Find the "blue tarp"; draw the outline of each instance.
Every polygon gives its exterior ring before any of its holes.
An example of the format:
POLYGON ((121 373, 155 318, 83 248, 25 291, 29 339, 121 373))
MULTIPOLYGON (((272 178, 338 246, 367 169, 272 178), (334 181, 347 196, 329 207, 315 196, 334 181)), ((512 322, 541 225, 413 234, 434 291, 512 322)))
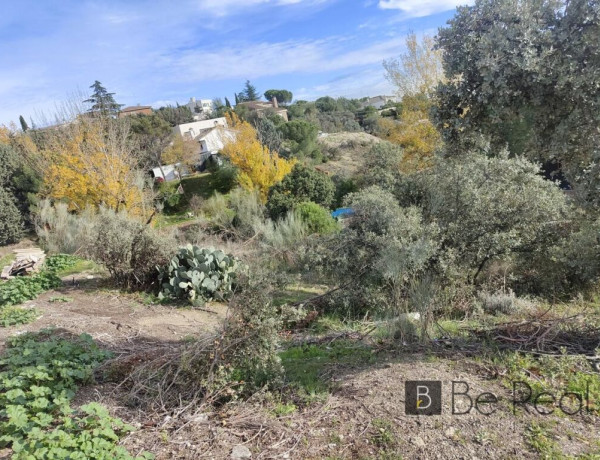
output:
POLYGON ((341 218, 350 216, 354 214, 354 210, 351 208, 339 208, 334 211, 331 214, 333 218, 341 218))

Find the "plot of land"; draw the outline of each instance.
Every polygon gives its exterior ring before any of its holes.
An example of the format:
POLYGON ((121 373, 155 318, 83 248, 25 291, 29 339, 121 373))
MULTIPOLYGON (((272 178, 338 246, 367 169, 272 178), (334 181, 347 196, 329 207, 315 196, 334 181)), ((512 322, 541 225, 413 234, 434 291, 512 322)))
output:
MULTIPOLYGON (((93 400, 105 404, 114 414, 139 428, 123 442, 132 453, 150 451, 159 459, 230 458, 233 450, 245 452, 247 447, 253 458, 342 459, 388 459, 411 458, 467 459, 484 458, 554 458, 559 454, 576 456, 599 451, 600 423, 596 415, 565 416, 512 413, 511 393, 494 368, 471 351, 458 348, 409 349, 392 351, 382 348, 374 338, 356 333, 336 333, 329 336, 302 345, 282 350, 281 356, 286 369, 287 389, 281 394, 259 393, 249 401, 230 403, 217 409, 199 408, 180 414, 149 413, 142 408, 127 407, 127 393, 115 383, 101 382, 81 389, 75 401, 79 405, 93 400), (438 380, 442 382, 442 416, 405 416, 405 382, 411 380, 438 380), (468 381, 471 397, 487 392, 497 395, 500 400, 495 414, 487 416, 472 410, 468 415, 452 415, 451 381, 468 381)), ((64 287, 44 294, 27 304, 37 308, 43 315, 31 324, 0 329, 0 349, 8 336, 55 326, 58 333, 88 333, 102 345, 124 358, 145 348, 191 340, 196 335, 213 330, 227 314, 223 304, 207 304, 206 311, 165 305, 148 304, 143 297, 105 289, 98 275, 81 274, 66 279, 64 287)), ((298 288, 282 295, 282 300, 291 300, 294 295, 304 298, 310 295, 310 290, 298 288)), ((464 397, 458 397, 454 408, 463 412, 469 405, 464 397)), ((293 341, 301 341, 309 336, 297 335, 293 341)))

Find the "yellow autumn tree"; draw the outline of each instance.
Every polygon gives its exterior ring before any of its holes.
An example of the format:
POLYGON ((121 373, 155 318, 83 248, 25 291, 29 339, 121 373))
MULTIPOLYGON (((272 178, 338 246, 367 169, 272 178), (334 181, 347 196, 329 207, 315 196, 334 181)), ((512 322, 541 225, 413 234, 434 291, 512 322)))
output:
POLYGON ((162 160, 163 164, 175 164, 179 163, 191 171, 198 161, 200 148, 197 142, 182 137, 178 135, 175 135, 171 144, 166 148, 162 154, 162 160))
POLYGON ((435 153, 442 145, 442 138, 429 119, 429 103, 424 95, 406 96, 402 99, 402 112, 398 121, 386 118, 379 119, 378 132, 379 137, 399 145, 403 148, 403 157, 400 167, 401 172, 409 173, 425 169, 432 166, 435 153))
POLYGON ((241 186, 246 189, 258 191, 263 202, 266 202, 268 191, 270 187, 279 182, 292 170, 296 160, 287 160, 280 157, 277 152, 271 151, 258 140, 256 131, 248 122, 240 120, 235 113, 230 112, 226 115, 228 123, 236 139, 225 145, 221 153, 230 160, 232 164, 239 169, 238 180, 241 186))
POLYGON ((415 33, 410 33, 406 38, 406 51, 397 58, 384 61, 385 75, 388 80, 397 87, 398 94, 402 96, 402 112, 397 120, 384 118, 379 121, 378 132, 379 136, 402 147, 404 154, 400 169, 404 172, 408 173, 428 168, 432 165, 435 152, 442 146, 442 138, 430 120, 430 112, 434 102, 433 93, 437 85, 445 80, 442 63, 442 50, 436 49, 433 37, 425 35, 419 39, 415 33))
POLYGON ((80 119, 56 135, 44 153, 50 164, 44 178, 43 194, 51 198, 66 202, 71 210, 80 211, 88 207, 105 206, 116 211, 127 209, 131 214, 146 217, 150 210, 144 199, 143 180, 139 173, 135 170, 132 152, 127 143, 127 136, 113 121, 109 121, 110 126, 105 125, 103 121, 80 119))

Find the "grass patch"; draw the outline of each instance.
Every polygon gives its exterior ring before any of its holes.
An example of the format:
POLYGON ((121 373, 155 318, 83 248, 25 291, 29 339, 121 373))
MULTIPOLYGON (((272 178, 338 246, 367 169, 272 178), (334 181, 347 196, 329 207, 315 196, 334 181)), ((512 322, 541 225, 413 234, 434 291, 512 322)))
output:
POLYGON ((371 437, 373 444, 381 448, 390 448, 394 447, 397 443, 392 424, 390 421, 380 418, 374 418, 372 422, 374 429, 374 433, 371 437))
POLYGON ((273 299, 273 304, 278 307, 287 304, 305 301, 313 297, 320 295, 327 291, 327 286, 299 284, 290 285, 288 289, 282 290, 274 294, 273 299))
POLYGON ((102 268, 94 262, 89 260, 78 259, 74 264, 70 266, 60 270, 56 272, 58 276, 63 277, 71 275, 85 272, 89 272, 98 273, 102 272, 102 268))
POLYGON ((161 214, 157 216, 154 222, 154 226, 157 228, 162 228, 170 226, 178 225, 183 223, 192 222, 198 219, 194 216, 190 217, 187 215, 187 211, 180 211, 173 214, 161 214))
POLYGON ((291 386, 299 391, 300 395, 309 400, 320 399, 328 393, 331 387, 329 379, 334 367, 341 366, 359 366, 375 361, 375 356, 371 353, 371 349, 361 344, 341 340, 328 345, 315 345, 292 347, 280 353, 281 360, 285 370, 287 381, 291 386))
MULTIPOLYGON (((194 195, 199 196, 204 199, 208 199, 216 192, 224 194, 229 192, 229 184, 224 181, 219 175, 208 172, 204 172, 185 177, 180 182, 184 192, 179 201, 168 214, 175 215, 185 211, 189 204, 190 200, 194 195)), ((161 191, 172 192, 176 191, 179 187, 180 181, 172 181, 167 183, 163 183, 159 186, 161 191)))
POLYGON ((0 271, 6 266, 12 263, 15 259, 15 255, 11 253, 4 256, 0 257, 0 271))

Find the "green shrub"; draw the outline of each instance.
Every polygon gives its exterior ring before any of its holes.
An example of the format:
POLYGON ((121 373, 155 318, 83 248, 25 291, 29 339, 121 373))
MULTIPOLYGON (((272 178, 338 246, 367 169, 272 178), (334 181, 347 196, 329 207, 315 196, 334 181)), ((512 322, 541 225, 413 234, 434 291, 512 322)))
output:
POLYGON ((297 204, 304 201, 311 201, 324 207, 329 208, 333 202, 335 194, 335 186, 332 180, 328 176, 313 169, 300 164, 296 164, 290 173, 279 183, 273 186, 269 191, 267 205, 267 210, 272 219, 276 219, 282 217, 297 204))
POLYGON ((484 292, 480 292, 478 295, 479 302, 482 308, 486 313, 495 315, 500 314, 510 314, 517 311, 516 297, 512 291, 506 292, 499 291, 494 293, 484 292))
POLYGON ((217 169, 212 173, 214 177, 215 191, 219 193, 225 194, 233 189, 237 182, 237 178, 238 170, 234 166, 229 163, 225 163, 217 169))
POLYGON ((0 246, 17 242, 23 235, 23 220, 18 208, 17 207, 13 195, 6 189, 0 185, 0 246))
POLYGON ((377 316, 389 310, 395 313, 403 311, 411 281, 422 277, 431 271, 435 271, 440 249, 438 240, 439 231, 435 224, 425 223, 419 208, 401 208, 392 194, 377 187, 370 187, 346 197, 345 205, 354 209, 354 215, 350 218, 344 231, 330 237, 325 242, 323 247, 316 247, 314 260, 308 265, 320 267, 333 277, 335 282, 346 287, 326 299, 325 309, 335 309, 353 317, 363 316, 368 312, 377 316))
POLYGON ((237 188, 230 193, 229 200, 229 204, 235 215, 231 224, 236 236, 244 238, 248 238, 255 235, 257 226, 264 221, 265 208, 261 201, 258 193, 247 191, 241 188, 237 188))
POLYGON ((167 267, 160 272, 159 279, 161 285, 160 298, 169 298, 188 299, 193 303, 206 300, 227 298, 232 292, 232 288, 236 278, 236 273, 239 268, 238 260, 218 250, 200 248, 196 246, 188 245, 179 249, 178 253, 173 257, 167 267))
POLYGON ((118 285, 130 288, 151 289, 157 285, 157 275, 156 268, 165 265, 173 253, 176 243, 170 234, 160 234, 157 230, 130 217, 125 212, 117 213, 109 209, 101 208, 95 218, 95 224, 93 230, 93 237, 85 247, 84 254, 90 259, 102 265, 108 270, 114 281, 118 285))
POLYGON ((212 196, 203 203, 202 210, 210 219, 211 224, 218 229, 227 229, 231 227, 236 212, 229 208, 229 204, 227 198, 222 194, 215 192, 212 196))
POLYGON ((305 223, 308 230, 311 233, 325 234, 334 232, 339 229, 339 225, 333 218, 328 210, 317 204, 312 202, 302 202, 295 206, 294 211, 301 220, 305 223))
POLYGON ((173 253, 177 245, 172 235, 168 233, 162 233, 123 211, 118 212, 102 207, 95 212, 88 210, 79 215, 69 213, 65 205, 59 203, 54 207, 47 201, 42 203, 37 218, 37 231, 44 246, 51 251, 69 254, 77 253, 85 258, 102 265, 107 269, 117 285, 129 288, 149 289, 156 285, 157 278, 156 267, 165 265, 173 253))
POLYGON ((257 232, 261 234, 261 243, 269 249, 277 251, 293 251, 305 238, 308 232, 306 224, 292 212, 288 212, 285 217, 274 222, 268 219, 261 224, 260 228, 257 228, 257 232))
POLYGON ((348 193, 358 192, 358 187, 356 183, 353 179, 349 178, 339 177, 334 177, 334 182, 336 187, 334 203, 334 208, 342 207, 343 200, 348 193))
POLYGON ((386 141, 384 141, 373 145, 369 151, 365 154, 365 163, 367 167, 364 172, 362 180, 365 186, 376 185, 389 192, 396 193, 399 183, 402 179, 400 172, 400 166, 404 155, 401 147, 386 141))
POLYGON ((53 289, 62 285, 62 280, 53 272, 43 271, 39 273, 29 276, 24 276, 16 277, 0 284, 0 308, 5 306, 16 305, 35 298, 40 294, 48 290, 53 289))
MULTIPOLYGON (((78 411, 72 409, 69 404, 78 386, 91 381, 94 368, 110 355, 98 348, 89 335, 83 335, 73 342, 51 336, 52 331, 35 334, 27 334, 8 339, 6 352, 0 360, 0 447, 12 447, 13 459, 48 458, 125 459, 132 459, 125 449, 116 445, 122 435, 133 429, 120 420, 110 417, 106 409, 95 403, 82 406, 78 411)), ((145 454, 143 458, 152 458, 145 454)))
POLYGON ((68 206, 64 203, 55 203, 53 206, 49 200, 43 200, 39 204, 34 220, 36 229, 41 244, 49 253, 74 254, 81 251, 91 239, 93 241, 92 233, 95 222, 95 217, 93 213, 90 209, 84 211, 79 214, 75 214, 68 211, 68 206))
POLYGON ((162 189, 160 195, 160 199, 164 206, 164 210, 171 212, 179 210, 179 205, 182 200, 183 194, 177 192, 177 188, 173 188, 167 183, 162 189))

